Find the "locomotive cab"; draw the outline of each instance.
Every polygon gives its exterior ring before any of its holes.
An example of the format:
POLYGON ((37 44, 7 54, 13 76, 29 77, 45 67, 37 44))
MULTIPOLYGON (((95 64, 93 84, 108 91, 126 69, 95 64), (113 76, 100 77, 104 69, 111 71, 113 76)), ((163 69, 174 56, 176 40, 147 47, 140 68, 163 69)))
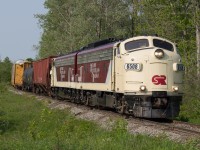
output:
POLYGON ((123 97, 124 101, 122 106, 126 112, 132 114, 137 117, 154 118, 173 118, 177 116, 179 112, 180 103, 182 99, 182 94, 183 75, 184 67, 181 62, 181 58, 177 51, 176 45, 168 40, 159 37, 153 36, 140 36, 138 37, 134 37, 121 42, 122 43, 116 43, 114 47, 114 67, 113 72, 115 81, 114 82, 113 90, 117 93, 123 93, 123 97))

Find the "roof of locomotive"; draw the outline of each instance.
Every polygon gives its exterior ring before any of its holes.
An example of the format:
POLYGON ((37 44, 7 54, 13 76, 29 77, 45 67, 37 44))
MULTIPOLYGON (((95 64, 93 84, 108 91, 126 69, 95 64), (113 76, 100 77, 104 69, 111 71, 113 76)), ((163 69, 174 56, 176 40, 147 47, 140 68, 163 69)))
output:
POLYGON ((69 53, 65 54, 61 56, 59 56, 53 59, 56 60, 67 58, 73 56, 74 56, 81 50, 77 51, 79 50, 75 51, 73 51, 69 53))
POLYGON ((90 52, 92 52, 104 49, 112 48, 113 46, 116 42, 112 42, 114 43, 111 43, 101 46, 93 48, 87 49, 83 51, 80 51, 79 54, 84 54, 90 52))
POLYGON ((142 39, 158 39, 169 42, 169 43, 173 44, 175 43, 165 38, 161 37, 160 37, 157 35, 143 35, 141 36, 136 36, 131 38, 125 39, 122 41, 120 42, 125 42, 133 40, 142 39))
POLYGON ((79 49, 80 50, 73 51, 62 56, 59 56, 53 60, 57 60, 66 58, 77 55, 79 53, 81 54, 90 52, 95 51, 97 51, 102 49, 106 49, 112 47, 114 44, 115 43, 120 40, 113 38, 109 38, 107 39, 98 41, 91 43, 86 46, 79 49))

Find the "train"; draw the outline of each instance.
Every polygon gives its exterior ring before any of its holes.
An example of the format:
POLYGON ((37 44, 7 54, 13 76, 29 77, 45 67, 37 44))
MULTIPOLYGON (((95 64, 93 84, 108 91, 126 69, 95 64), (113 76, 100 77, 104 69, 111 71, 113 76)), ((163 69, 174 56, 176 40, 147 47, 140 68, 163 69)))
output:
MULTIPOLYGON (((78 50, 59 56, 52 56, 32 62, 25 70, 21 80, 26 80, 21 84, 22 89, 31 91, 35 93, 42 93, 52 97, 64 100, 68 100, 75 103, 87 105, 93 107, 110 108, 118 112, 118 113, 131 115, 135 117, 148 118, 163 118, 172 119, 179 115, 183 92, 183 77, 185 68, 181 61, 181 57, 177 49, 176 44, 164 38, 156 36, 136 36, 123 40, 119 40, 112 38, 94 42, 78 50), (30 78, 29 82, 26 81, 30 78)), ((16 76, 16 73, 11 76, 16 76)))

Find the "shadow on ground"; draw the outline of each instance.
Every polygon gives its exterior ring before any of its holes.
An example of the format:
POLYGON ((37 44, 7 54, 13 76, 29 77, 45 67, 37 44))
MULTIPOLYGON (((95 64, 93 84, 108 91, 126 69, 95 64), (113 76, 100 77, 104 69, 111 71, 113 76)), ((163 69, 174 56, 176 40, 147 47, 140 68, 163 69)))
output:
POLYGON ((0 134, 4 134, 6 131, 11 130, 15 130, 15 125, 17 125, 13 122, 15 121, 5 119, 4 117, 1 117, 5 115, 5 112, 1 111, 0 112, 0 134))

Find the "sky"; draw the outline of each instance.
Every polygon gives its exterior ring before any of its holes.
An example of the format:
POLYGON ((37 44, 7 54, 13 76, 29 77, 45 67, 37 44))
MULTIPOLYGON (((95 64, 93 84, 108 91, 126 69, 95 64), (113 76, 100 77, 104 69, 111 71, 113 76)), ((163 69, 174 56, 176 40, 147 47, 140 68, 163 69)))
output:
POLYGON ((34 50, 33 45, 38 45, 42 34, 42 30, 39 25, 38 23, 38 19, 33 16, 36 14, 44 14, 48 11, 44 8, 44 4, 43 6, 45 0, 0 0, 0 58, 2 61, 5 57, 9 57, 10 60, 14 62, 20 59, 33 58, 33 60, 36 56, 38 52, 34 50))

